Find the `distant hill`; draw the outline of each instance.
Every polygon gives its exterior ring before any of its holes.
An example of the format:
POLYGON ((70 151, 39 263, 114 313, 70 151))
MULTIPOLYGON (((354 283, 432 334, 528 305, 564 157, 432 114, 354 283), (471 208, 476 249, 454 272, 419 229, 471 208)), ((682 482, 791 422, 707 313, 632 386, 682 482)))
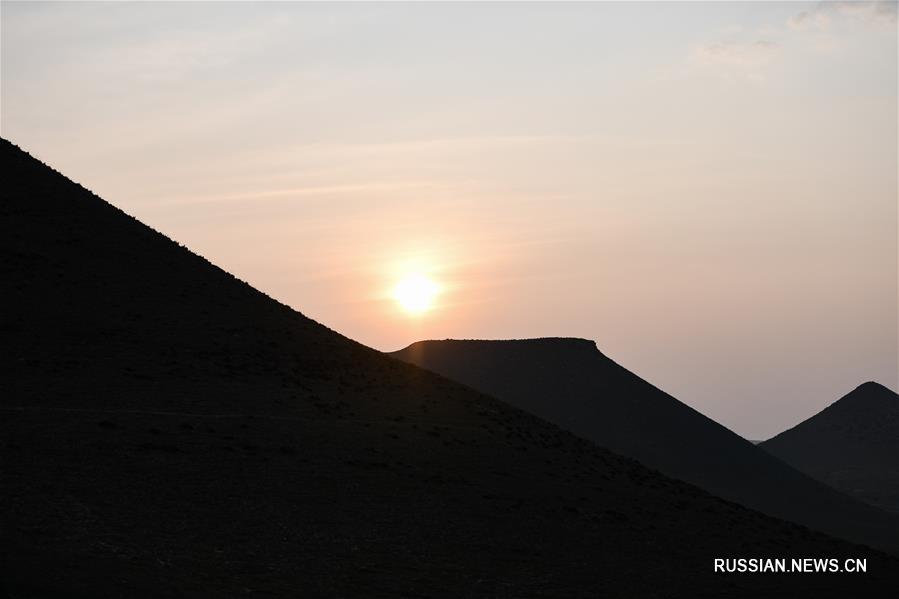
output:
POLYGON ((494 396, 616 452, 635 459, 670 476, 695 484, 719 496, 766 513, 843 537, 894 549, 899 545, 897 518, 861 503, 805 475, 630 372, 601 353, 593 341, 564 338, 499 341, 455 340, 417 342, 393 355, 494 396))
POLYGON ((656 473, 497 400, 353 342, 269 298, 140 223, 3 140, 0 147, 4 175, 0 187, 0 382, 0 594, 16 598, 303 597, 497 597, 875 597, 899 583, 899 562, 895 558, 753 512, 656 473), (713 573, 714 557, 866 557, 867 575, 726 575, 713 573))
POLYGON ((880 384, 869 382, 862 385, 807 420, 761 444, 764 449, 798 469, 850 495, 886 510, 899 514, 899 395, 880 384))

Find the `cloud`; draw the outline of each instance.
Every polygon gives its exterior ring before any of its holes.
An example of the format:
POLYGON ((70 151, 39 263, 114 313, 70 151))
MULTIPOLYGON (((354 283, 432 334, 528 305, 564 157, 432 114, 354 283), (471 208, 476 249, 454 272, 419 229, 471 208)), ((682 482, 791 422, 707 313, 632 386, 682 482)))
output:
POLYGON ((893 0, 879 0, 875 1, 850 1, 820 2, 810 9, 801 12, 788 19, 787 24, 790 28, 798 30, 807 29, 827 30, 837 20, 854 20, 866 23, 896 26, 897 18, 897 2, 893 0))
POLYGON ((753 71, 762 69, 776 59, 780 52, 780 47, 778 43, 767 40, 757 40, 752 42, 720 42, 698 46, 694 50, 692 57, 694 63, 704 66, 714 66, 753 71))

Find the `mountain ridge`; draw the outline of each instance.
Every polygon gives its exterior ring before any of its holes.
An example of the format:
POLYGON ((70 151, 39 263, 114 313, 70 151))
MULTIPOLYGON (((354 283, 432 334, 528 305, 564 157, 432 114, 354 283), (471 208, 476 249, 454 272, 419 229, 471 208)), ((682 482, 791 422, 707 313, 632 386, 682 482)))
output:
POLYGON ((230 597, 254 594, 319 597, 594 597, 598 594, 638 596, 791 596, 810 591, 822 597, 875 595, 896 584, 896 558, 745 509, 647 469, 502 402, 360 345, 276 302, 97 197, 3 140, 0 149, 6 175, 0 191, 0 278, 4 283, 0 352, 4 393, 0 395, 0 484, 5 498, 0 517, 0 588, 13 597, 230 597), (712 573, 711 558, 744 554, 866 557, 870 563, 867 576, 753 577, 712 573))
POLYGON ((790 466, 619 365, 598 349, 587 350, 588 343, 557 338, 528 340, 454 340, 417 342, 391 355, 437 372, 548 420, 576 434, 638 461, 667 475, 695 484, 718 496, 776 516, 849 538, 872 540, 895 551, 899 534, 899 521, 839 492, 790 466))
POLYGON ((878 507, 899 514, 899 394, 878 383, 870 381, 860 385, 816 414, 785 431, 759 444, 762 448, 800 470, 844 492, 878 507))

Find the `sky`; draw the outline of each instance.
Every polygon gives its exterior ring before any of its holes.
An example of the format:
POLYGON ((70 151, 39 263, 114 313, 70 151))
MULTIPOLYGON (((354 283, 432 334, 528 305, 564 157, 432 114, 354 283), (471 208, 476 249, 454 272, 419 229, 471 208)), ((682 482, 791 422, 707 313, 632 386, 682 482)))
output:
POLYGON ((0 133, 98 195, 298 311, 362 343, 389 352, 419 339, 572 336, 593 339, 606 355, 746 438, 765 439, 817 412, 868 379, 897 389, 897 3, 316 3, 19 3, 0 4, 0 133), (407 275, 426 276, 440 290, 430 311, 410 315, 391 295, 407 275))

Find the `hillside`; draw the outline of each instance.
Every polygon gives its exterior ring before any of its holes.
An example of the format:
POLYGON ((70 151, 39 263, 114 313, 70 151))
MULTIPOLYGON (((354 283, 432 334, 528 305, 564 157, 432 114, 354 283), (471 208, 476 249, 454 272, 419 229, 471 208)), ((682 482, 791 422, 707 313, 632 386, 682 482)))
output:
POLYGON ((508 341, 431 341, 416 343, 392 355, 443 375, 498 398, 623 455, 631 457, 670 476, 696 484, 718 496, 780 518, 791 520, 835 535, 896 550, 899 546, 899 525, 896 518, 850 498, 793 469, 752 444, 623 368, 600 352, 594 342, 581 339, 536 339, 508 341))
POLYGON ((494 399, 350 341, 255 290, 136 221, 4 140, 0 145, 4 176, 0 201, 0 278, 3 282, 3 309, 0 313, 0 415, 0 594, 16 598, 181 597, 677 597, 878 596, 899 581, 896 559, 744 509, 645 468, 494 399), (869 571, 863 575, 715 575, 713 557, 787 557, 866 557, 869 571))
POLYGON ((868 382, 858 387, 817 414, 761 444, 764 449, 798 469, 852 496, 894 513, 899 513, 899 395, 887 388, 874 382, 868 382))

